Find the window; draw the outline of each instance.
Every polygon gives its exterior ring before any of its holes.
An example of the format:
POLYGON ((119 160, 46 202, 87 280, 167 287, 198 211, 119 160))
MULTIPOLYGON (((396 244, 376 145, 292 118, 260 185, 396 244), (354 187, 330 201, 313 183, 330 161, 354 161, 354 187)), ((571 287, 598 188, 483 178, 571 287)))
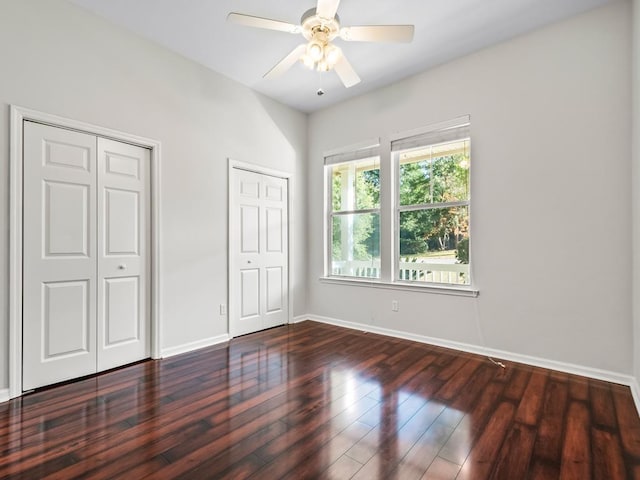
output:
POLYGON ((330 270, 332 275, 340 276, 380 278, 380 177, 379 156, 333 164, 327 167, 330 189, 330 212, 329 216, 330 236, 330 270))
POLYGON ((344 149, 342 153, 326 156, 327 228, 326 276, 361 278, 387 284, 391 283, 460 288, 471 285, 470 266, 470 122, 468 116, 411 132, 393 136, 389 144, 391 155, 380 158, 378 146, 359 149, 344 149))
POLYGON ((429 145, 399 152, 396 156, 398 167, 397 230, 397 280, 469 285, 470 281, 469 270, 469 172, 470 163, 469 139, 465 138, 449 142, 429 145))

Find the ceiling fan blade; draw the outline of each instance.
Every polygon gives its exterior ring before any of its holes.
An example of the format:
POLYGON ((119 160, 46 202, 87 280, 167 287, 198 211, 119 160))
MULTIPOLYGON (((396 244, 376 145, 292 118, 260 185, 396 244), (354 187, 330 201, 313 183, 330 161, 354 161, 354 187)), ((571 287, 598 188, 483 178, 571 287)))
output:
POLYGON ((336 15, 340 0, 318 0, 316 11, 316 15, 323 18, 328 19, 333 19, 336 15))
POLYGON ((360 77, 358 75, 353 68, 344 55, 342 55, 334 67, 335 71, 346 88, 348 88, 355 85, 361 81, 360 77))
POLYGON ((373 25, 371 26, 359 26, 345 27, 340 30, 340 36, 343 40, 350 41, 379 42, 391 42, 408 43, 412 41, 414 36, 414 25, 373 25))
POLYGON ((265 74, 263 78, 274 78, 282 74, 293 66, 301 57, 305 53, 307 46, 306 44, 301 44, 294 49, 269 71, 265 74))
POLYGON ((240 25, 252 27, 281 31, 289 33, 301 33, 301 27, 293 24, 281 21, 265 18, 248 15, 232 12, 227 17, 227 21, 229 21, 240 25))

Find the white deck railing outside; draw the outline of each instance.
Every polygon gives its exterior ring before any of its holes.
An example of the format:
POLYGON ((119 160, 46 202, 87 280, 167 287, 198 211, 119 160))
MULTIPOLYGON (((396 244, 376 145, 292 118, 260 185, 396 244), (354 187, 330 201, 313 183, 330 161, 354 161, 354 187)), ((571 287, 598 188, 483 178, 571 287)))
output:
MULTIPOLYGON (((453 284, 465 284, 467 278, 469 273, 469 264, 426 262, 408 262, 404 261, 399 263, 399 276, 400 280, 429 282, 453 284)), ((332 275, 368 278, 379 278, 380 274, 380 263, 373 261, 332 261, 332 275)))

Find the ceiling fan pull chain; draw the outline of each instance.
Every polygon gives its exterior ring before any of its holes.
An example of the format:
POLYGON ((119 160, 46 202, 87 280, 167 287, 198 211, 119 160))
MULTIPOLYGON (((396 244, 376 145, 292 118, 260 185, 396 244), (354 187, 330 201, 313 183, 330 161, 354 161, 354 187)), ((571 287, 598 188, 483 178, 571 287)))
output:
POLYGON ((318 70, 319 80, 319 85, 320 85, 316 93, 318 96, 322 96, 325 93, 322 86, 322 81, 323 77, 322 76, 324 72, 318 70))

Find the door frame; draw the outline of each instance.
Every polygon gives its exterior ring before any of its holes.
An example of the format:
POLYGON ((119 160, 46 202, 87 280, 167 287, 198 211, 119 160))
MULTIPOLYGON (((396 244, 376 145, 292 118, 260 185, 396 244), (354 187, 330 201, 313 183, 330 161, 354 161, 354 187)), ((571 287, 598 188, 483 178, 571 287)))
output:
POLYGON ((150 264, 151 270, 151 295, 150 304, 151 326, 151 358, 156 359, 161 358, 161 329, 160 250, 160 172, 161 145, 159 141, 95 125, 14 105, 10 105, 10 162, 9 166, 10 190, 9 242, 10 246, 9 271, 9 399, 22 395, 22 354, 23 250, 23 152, 23 129, 24 121, 31 121, 60 128, 82 132, 150 149, 150 161, 151 215, 149 229, 151 240, 150 264))
POLYGON ((232 241, 233 224, 238 221, 235 211, 232 207, 235 193, 234 170, 241 170, 283 179, 287 181, 287 243, 287 268, 288 272, 287 285, 287 301, 288 307, 287 324, 293 323, 293 299, 291 294, 293 247, 293 234, 291 226, 291 222, 293 207, 293 177, 291 173, 228 158, 228 259, 227 263, 228 267, 227 327, 229 338, 233 338, 231 332, 231 323, 234 313, 234 306, 231 300, 237 293, 234 288, 236 277, 235 271, 237 266, 235 262, 237 251, 236 245, 232 241))

